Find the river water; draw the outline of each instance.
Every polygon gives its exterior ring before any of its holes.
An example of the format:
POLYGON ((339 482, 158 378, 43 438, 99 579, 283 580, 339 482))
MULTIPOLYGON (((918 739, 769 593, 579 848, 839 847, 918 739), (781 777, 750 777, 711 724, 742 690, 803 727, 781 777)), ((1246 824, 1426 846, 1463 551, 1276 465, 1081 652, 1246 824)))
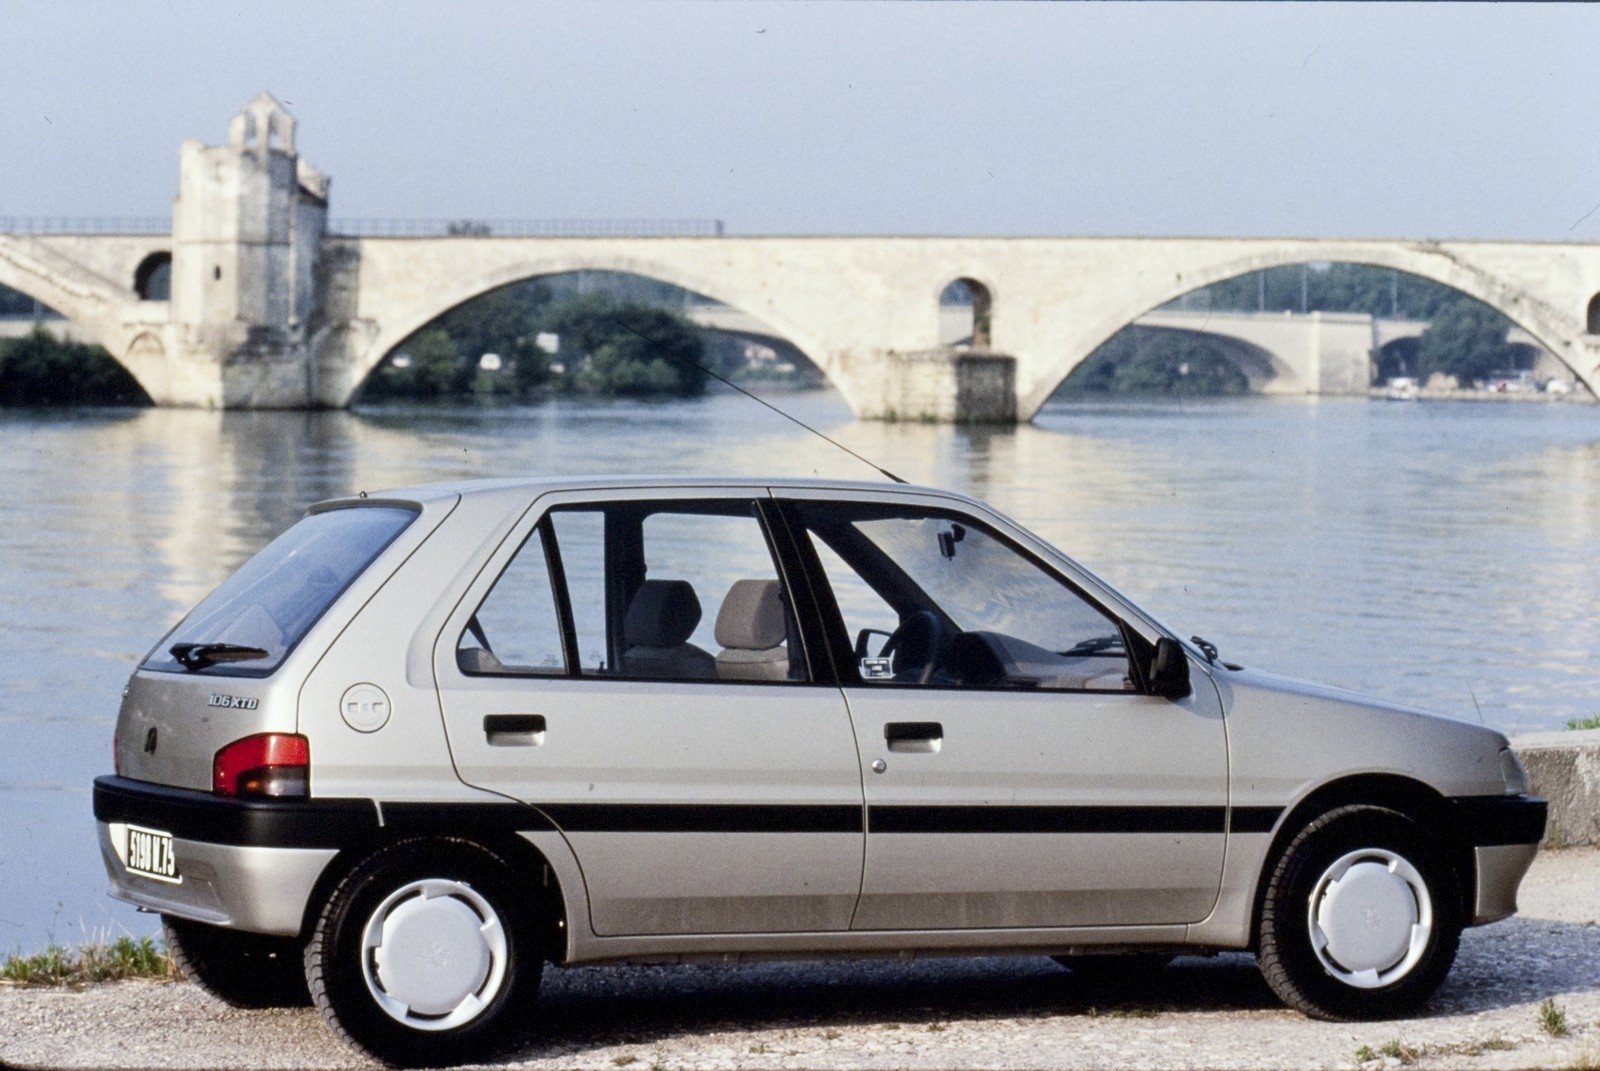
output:
MULTIPOLYGON (((785 408, 902 477, 980 495, 1095 570, 1182 634, 1204 634, 1227 659, 1359 689, 1513 732, 1563 728, 1567 719, 1600 714, 1600 614, 1600 410, 1597 406, 1254 398, 1203 402, 1051 404, 1033 425, 1007 430, 855 422, 836 393, 775 398, 785 408)), ((183 611, 318 498, 424 481, 496 475, 717 472, 879 479, 869 468, 746 399, 722 394, 672 404, 558 402, 530 408, 382 410, 356 413, 12 412, 0 415, 0 465, 6 493, 0 531, 0 821, 0 954, 155 930, 151 919, 107 898, 90 813, 90 780, 111 767, 110 738, 121 686, 132 667, 183 611)))

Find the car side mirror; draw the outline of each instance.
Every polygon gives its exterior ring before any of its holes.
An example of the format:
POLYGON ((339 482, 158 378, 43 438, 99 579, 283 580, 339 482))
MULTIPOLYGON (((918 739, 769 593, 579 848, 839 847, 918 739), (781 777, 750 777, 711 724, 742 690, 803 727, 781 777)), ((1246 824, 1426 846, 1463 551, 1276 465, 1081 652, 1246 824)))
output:
POLYGON ((1185 698, 1192 693, 1188 659, 1180 643, 1173 638, 1164 636, 1157 640, 1147 676, 1149 694, 1171 699, 1185 698))

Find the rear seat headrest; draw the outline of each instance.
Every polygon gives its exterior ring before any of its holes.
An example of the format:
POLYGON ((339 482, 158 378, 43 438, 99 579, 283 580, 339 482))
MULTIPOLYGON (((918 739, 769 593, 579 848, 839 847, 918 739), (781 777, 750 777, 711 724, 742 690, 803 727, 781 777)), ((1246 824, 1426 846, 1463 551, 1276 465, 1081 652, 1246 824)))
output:
POLYGON ((702 616, 701 606, 691 584, 683 580, 645 580, 635 594, 627 610, 624 621, 624 641, 628 646, 657 647, 672 647, 685 643, 698 625, 702 616))

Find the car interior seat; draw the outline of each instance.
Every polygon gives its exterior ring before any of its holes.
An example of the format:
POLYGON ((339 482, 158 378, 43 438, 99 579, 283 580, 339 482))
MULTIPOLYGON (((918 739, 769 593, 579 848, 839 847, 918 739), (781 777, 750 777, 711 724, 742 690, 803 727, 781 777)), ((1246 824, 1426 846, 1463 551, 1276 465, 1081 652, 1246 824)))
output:
POLYGON ((702 608, 691 584, 683 580, 645 580, 632 598, 624 618, 624 651, 622 659, 623 674, 628 676, 674 678, 716 678, 717 662, 710 653, 687 641, 701 620, 702 608))
POLYGON ((722 603, 715 625, 715 640, 723 648, 715 658, 717 676, 722 679, 779 681, 790 678, 790 662, 787 644, 787 625, 778 580, 740 579, 733 584, 722 603))

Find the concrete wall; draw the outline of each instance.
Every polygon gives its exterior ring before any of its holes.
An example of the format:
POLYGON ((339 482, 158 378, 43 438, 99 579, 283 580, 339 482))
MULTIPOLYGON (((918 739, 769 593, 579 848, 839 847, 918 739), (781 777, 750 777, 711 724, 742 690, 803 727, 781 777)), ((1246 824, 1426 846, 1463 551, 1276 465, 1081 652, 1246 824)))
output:
POLYGON ((1512 743, 1528 772, 1532 791, 1550 801, 1550 812, 1543 847, 1563 847, 1583 845, 1600 845, 1600 729, 1532 734, 1515 738, 1512 743))

